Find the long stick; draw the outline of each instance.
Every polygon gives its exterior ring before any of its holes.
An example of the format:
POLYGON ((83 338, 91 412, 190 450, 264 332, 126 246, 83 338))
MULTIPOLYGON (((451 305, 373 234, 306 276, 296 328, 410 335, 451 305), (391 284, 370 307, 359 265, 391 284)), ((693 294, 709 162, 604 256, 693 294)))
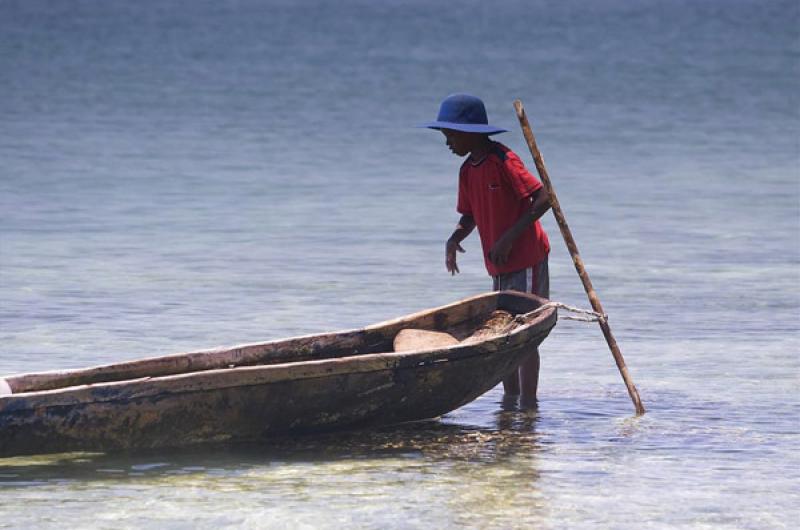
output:
MULTIPOLYGON (((525 138, 535 163, 539 175, 545 188, 549 194, 552 210, 575 266, 594 311, 602 315, 606 314, 594 289, 564 215, 544 164, 543 158, 538 148, 521 101, 516 99, 514 106, 525 138)), ((599 323, 606 340, 635 407, 637 415, 644 414, 645 410, 638 393, 629 375, 624 359, 606 319, 600 319, 599 323)))

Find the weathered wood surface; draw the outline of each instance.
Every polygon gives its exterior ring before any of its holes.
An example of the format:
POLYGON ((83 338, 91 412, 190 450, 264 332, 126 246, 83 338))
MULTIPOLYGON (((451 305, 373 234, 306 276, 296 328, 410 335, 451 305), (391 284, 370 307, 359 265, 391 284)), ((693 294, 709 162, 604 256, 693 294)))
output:
POLYGON ((446 330, 463 339, 465 327, 480 314, 486 314, 495 302, 489 297, 479 295, 443 307, 427 310, 360 329, 297 337, 292 339, 253 344, 241 345, 231 348, 176 354, 98 366, 80 370, 58 371, 16 375, 4 378, 14 393, 36 391, 103 382, 127 380, 144 377, 154 377, 223 368, 300 361, 391 350, 393 337, 401 329, 408 327, 446 330))
POLYGON ((391 352, 393 338, 403 329, 414 328, 449 333, 461 340, 471 335, 498 306, 515 313, 528 312, 544 302, 536 296, 506 292, 481 295, 453 304, 354 331, 317 335, 209 352, 170 356, 170 362, 189 364, 191 372, 163 374, 164 366, 173 366, 159 358, 67 373, 60 381, 54 374, 31 374, 7 378, 16 393, 0 397, 0 456, 83 450, 102 451, 174 446, 225 440, 255 440, 279 433, 321 430, 367 424, 380 424, 436 417, 469 402, 496 385, 506 374, 515 369, 525 354, 542 341, 556 322, 555 309, 545 311, 532 321, 476 342, 464 341, 456 345, 405 352, 391 352), (131 369, 141 377, 17 393, 14 383, 39 381, 48 386, 95 378, 103 371, 115 378, 131 369), (232 359, 261 363, 228 367, 232 359))

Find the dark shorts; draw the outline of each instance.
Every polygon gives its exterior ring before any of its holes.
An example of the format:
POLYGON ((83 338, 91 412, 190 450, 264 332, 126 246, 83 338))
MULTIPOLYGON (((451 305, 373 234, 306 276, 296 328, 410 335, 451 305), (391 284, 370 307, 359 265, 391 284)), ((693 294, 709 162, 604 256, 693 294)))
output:
POLYGON ((548 261, 546 257, 542 262, 532 267, 508 273, 501 274, 497 276, 493 276, 493 290, 514 290, 523 292, 532 293, 545 298, 549 298, 549 276, 548 261))

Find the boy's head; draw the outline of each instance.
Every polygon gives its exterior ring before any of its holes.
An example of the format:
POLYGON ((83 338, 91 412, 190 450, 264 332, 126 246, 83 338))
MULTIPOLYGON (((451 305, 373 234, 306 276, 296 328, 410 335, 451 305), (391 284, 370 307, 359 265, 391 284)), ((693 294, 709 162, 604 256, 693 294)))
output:
POLYGON ((486 149, 489 139, 489 134, 485 133, 477 133, 465 132, 446 128, 442 128, 441 131, 446 139, 446 144, 451 151, 458 156, 464 156, 473 152, 486 149))

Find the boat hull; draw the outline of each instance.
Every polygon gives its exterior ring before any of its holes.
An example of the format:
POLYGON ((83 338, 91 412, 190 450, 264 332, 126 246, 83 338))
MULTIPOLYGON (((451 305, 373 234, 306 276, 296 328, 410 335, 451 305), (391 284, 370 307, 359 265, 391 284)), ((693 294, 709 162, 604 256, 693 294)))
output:
MULTIPOLYGON (((428 351, 371 353, 264 365, 243 366, 29 392, 0 397, 0 456, 76 451, 109 451, 178 446, 208 442, 251 441, 288 433, 322 431, 357 426, 395 423, 436 417, 464 405, 498 384, 545 338, 556 322, 555 309, 510 333, 491 340, 428 351)), ((367 337, 392 336, 397 330, 420 321, 411 316, 360 330, 367 337)), ((543 301, 535 298, 522 299, 524 308, 533 307, 543 301)), ((439 322, 455 322, 454 318, 439 318, 439 322)))

